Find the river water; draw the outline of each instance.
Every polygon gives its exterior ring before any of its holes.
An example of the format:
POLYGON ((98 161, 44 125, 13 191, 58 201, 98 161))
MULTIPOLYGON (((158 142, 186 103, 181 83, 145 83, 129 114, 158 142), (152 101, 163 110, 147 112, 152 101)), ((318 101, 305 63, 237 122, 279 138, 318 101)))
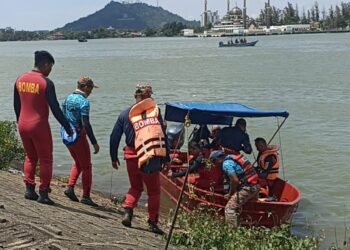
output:
MULTIPOLYGON (((155 98, 159 104, 169 101, 186 101, 237 102, 263 109, 286 109, 291 113, 275 142, 279 144, 281 139, 285 177, 302 191, 302 200, 293 222, 297 233, 312 232, 318 234, 322 228, 326 231, 327 241, 335 241, 336 230, 339 243, 343 241, 345 229, 350 226, 350 188, 349 181, 350 117, 349 113, 350 105, 349 69, 350 63, 350 34, 327 34, 272 36, 258 37, 259 42, 255 48, 217 48, 220 38, 149 38, 90 40, 86 43, 79 43, 75 41, 53 41, 7 42, 0 43, 0 119, 15 120, 12 104, 13 85, 18 74, 32 68, 34 50, 49 50, 57 60, 50 77, 55 82, 58 98, 61 103, 67 94, 73 91, 80 75, 89 75, 102 87, 94 90, 91 96, 91 121, 101 148, 99 155, 93 155, 94 181, 94 188, 105 192, 124 193, 128 188, 128 179, 124 165, 119 171, 112 170, 109 157, 109 136, 119 113, 133 103, 133 94, 136 83, 143 81, 152 82, 155 98)), ((59 138, 58 123, 50 116, 54 140, 54 174, 65 175, 69 173, 71 158, 59 138)), ((259 136, 270 138, 276 128, 277 121, 273 118, 248 119, 248 131, 252 141, 259 136)))

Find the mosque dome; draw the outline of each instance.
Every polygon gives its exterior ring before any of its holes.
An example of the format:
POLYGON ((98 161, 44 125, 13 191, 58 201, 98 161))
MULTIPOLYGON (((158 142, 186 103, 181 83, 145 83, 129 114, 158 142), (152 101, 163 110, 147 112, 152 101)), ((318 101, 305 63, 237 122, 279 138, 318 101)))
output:
POLYGON ((242 15, 242 10, 236 6, 236 7, 233 8, 230 12, 231 15, 242 15))

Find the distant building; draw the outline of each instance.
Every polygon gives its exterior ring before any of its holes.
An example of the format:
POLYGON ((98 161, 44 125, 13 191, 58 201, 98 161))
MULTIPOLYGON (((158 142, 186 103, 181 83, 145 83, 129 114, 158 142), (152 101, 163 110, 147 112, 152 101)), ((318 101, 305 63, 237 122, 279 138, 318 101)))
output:
POLYGON ((53 33, 46 38, 49 40, 61 40, 65 38, 64 34, 61 32, 55 32, 53 33))
POLYGON ((223 35, 240 35, 244 34, 243 17, 243 13, 241 9, 236 6, 226 14, 223 18, 218 24, 214 25, 211 31, 215 33, 220 33, 223 35))
POLYGON ((206 14, 204 13, 201 14, 201 19, 200 23, 201 27, 205 27, 205 16, 207 19, 207 25, 211 24, 213 25, 219 22, 220 21, 220 17, 218 13, 218 11, 213 12, 209 10, 205 12, 207 13, 206 14))
POLYGON ((181 32, 182 33, 184 37, 195 37, 196 35, 194 34, 194 30, 192 29, 185 29, 181 30, 181 32))

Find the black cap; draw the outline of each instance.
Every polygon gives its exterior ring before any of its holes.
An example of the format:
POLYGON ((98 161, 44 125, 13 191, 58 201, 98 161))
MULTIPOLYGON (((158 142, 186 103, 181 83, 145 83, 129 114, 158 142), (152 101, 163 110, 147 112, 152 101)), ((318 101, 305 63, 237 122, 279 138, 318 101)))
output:
POLYGON ((54 64, 55 62, 54 58, 53 57, 49 52, 42 50, 40 51, 35 51, 34 56, 35 54, 35 66, 39 66, 43 65, 47 63, 51 63, 54 64))

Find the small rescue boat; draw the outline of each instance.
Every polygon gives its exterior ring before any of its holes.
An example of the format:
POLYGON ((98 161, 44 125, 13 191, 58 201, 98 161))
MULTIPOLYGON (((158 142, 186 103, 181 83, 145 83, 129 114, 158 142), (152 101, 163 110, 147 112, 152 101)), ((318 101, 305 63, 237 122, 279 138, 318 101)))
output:
MULTIPOLYGON (((284 118, 283 122, 278 126, 277 130, 271 139, 276 135, 289 115, 287 111, 265 111, 235 103, 166 103, 165 120, 180 123, 204 124, 227 125, 231 125, 234 117, 280 117, 284 118)), ((263 226, 269 228, 283 224, 287 224, 291 223, 292 215, 297 209, 301 197, 301 193, 296 187, 284 180, 278 178, 275 182, 274 188, 270 191, 269 198, 250 201, 243 205, 240 217, 240 224, 247 226, 263 226)), ((189 182, 184 185, 185 177, 179 178, 170 178, 169 170, 178 168, 187 169, 188 163, 180 165, 173 163, 169 168, 164 168, 160 175, 161 189, 174 203, 177 203, 180 196, 181 190, 184 184, 182 199, 179 205, 183 209, 189 212, 200 206, 215 214, 223 216, 225 206, 228 200, 225 196, 227 189, 223 188, 219 188, 212 190, 205 190, 197 187, 189 182)), ((174 147, 174 152, 183 159, 187 159, 187 152, 180 152, 178 147, 174 147)), ((193 180, 194 174, 190 174, 188 180, 193 180)))

